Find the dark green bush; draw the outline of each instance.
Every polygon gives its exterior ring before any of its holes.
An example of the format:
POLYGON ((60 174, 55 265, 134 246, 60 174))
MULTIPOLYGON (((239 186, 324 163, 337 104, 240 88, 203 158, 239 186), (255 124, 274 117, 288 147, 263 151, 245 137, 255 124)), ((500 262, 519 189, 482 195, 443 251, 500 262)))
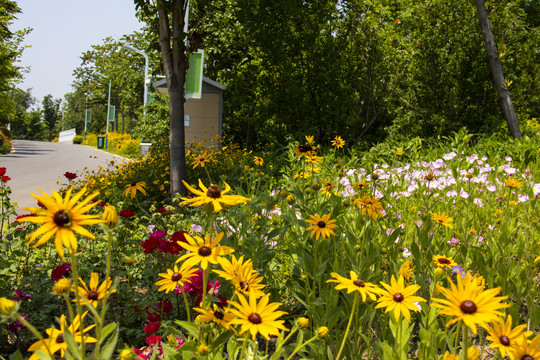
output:
POLYGON ((73 144, 82 144, 83 141, 83 137, 80 135, 76 135, 72 140, 73 144))

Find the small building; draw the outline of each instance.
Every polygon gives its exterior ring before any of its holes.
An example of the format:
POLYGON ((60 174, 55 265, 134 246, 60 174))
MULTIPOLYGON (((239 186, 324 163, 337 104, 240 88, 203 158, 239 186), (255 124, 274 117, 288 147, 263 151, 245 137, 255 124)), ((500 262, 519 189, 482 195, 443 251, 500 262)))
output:
MULTIPOLYGON (((202 91, 200 99, 194 98, 187 98, 184 109, 184 116, 185 134, 186 142, 202 143, 206 146, 216 143, 216 135, 221 139, 222 131, 223 97, 223 93, 226 88, 226 86, 203 76, 202 81, 202 91)), ((157 93, 162 94, 168 94, 166 79, 163 79, 152 84, 157 93)))

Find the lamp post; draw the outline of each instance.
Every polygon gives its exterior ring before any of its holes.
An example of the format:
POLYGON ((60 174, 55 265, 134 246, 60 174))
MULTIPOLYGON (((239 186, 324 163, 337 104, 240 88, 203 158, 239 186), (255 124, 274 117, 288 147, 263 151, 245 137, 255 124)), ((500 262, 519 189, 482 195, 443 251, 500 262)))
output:
MULTIPOLYGON (((109 148, 108 147, 108 138, 109 124, 110 108, 111 108, 110 104, 111 94, 111 89, 112 81, 109 77, 108 97, 107 111, 106 122, 106 130, 105 145, 105 149, 109 148)), ((107 78, 106 76, 98 72, 95 73, 105 78, 107 78)))
POLYGON ((146 113, 146 106, 148 94, 148 75, 149 63, 149 59, 147 55, 144 51, 137 49, 127 44, 124 44, 124 47, 143 56, 145 59, 145 63, 144 84, 144 89, 143 110, 143 115, 147 114, 146 113))

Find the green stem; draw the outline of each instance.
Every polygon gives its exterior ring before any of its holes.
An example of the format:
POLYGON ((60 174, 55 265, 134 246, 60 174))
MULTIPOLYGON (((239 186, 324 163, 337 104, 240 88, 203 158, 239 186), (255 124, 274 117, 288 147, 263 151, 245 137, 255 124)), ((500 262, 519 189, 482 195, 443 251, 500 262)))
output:
MULTIPOLYGON (((298 331, 298 327, 295 327, 289 334, 280 344, 276 349, 274 353, 277 354, 279 354, 279 352, 281 349, 286 343, 293 334, 297 331, 298 331)), ((275 357, 270 358, 273 360, 274 358, 275 357)))
POLYGON ((287 359, 287 360, 291 360, 296 353, 309 344, 318 338, 318 336, 315 336, 313 337, 304 343, 299 347, 294 350, 287 359))
POLYGON ((352 322, 353 316, 355 312, 358 299, 359 296, 357 292, 355 292, 352 308, 345 334, 344 335, 339 351, 335 359, 335 360, 339 359, 345 344, 350 328, 352 322))
POLYGON ((246 332, 246 335, 244 336, 244 340, 241 350, 241 355, 239 359, 244 359, 244 355, 246 346, 248 341, 248 337, 249 333, 246 332))
POLYGON ((206 310, 207 309, 206 302, 207 294, 207 290, 208 272, 208 268, 204 270, 203 271, 203 281, 202 308, 206 310))
POLYGON ((186 310, 187 318, 188 322, 191 322, 190 317, 190 309, 187 298, 185 291, 182 290, 182 294, 184 299, 186 310))
MULTIPOLYGON (((82 314, 83 314, 80 295, 79 293, 78 280, 78 276, 75 257, 74 251, 69 249, 71 263, 73 282, 74 280, 73 286, 75 289, 75 296, 77 312, 80 320, 80 325, 81 329, 84 329, 82 314)), ((82 360, 84 360, 86 355, 85 346, 85 336, 81 336, 81 356, 82 360)))
POLYGON ((107 246, 106 271, 105 280, 106 291, 103 299, 100 319, 102 320, 97 324, 97 329, 96 333, 97 341, 95 349, 95 354, 99 355, 100 344, 101 336, 101 332, 104 325, 107 301, 110 294, 110 287, 108 286, 110 274, 110 270, 112 247, 112 232, 110 229, 108 231, 107 246))
POLYGON ((398 331, 396 340, 397 350, 396 348, 398 355, 399 359, 401 360, 402 348, 404 346, 402 346, 403 324, 402 326, 403 321, 401 321, 401 317, 398 321, 399 321, 398 326, 398 331))
POLYGON ((74 320, 74 315, 72 307, 70 302, 69 297, 67 294, 64 294, 63 297, 66 303, 69 314, 71 324, 74 320))
POLYGON ((27 328, 41 341, 42 341, 46 348, 49 354, 52 355, 48 344, 34 326, 32 325, 18 313, 17 313, 13 316, 27 328))
POLYGON ((462 326, 463 334, 463 346, 464 348, 462 349, 464 356, 464 357, 462 358, 467 359, 467 354, 469 346, 470 346, 469 341, 469 328, 468 326, 463 324, 462 326))

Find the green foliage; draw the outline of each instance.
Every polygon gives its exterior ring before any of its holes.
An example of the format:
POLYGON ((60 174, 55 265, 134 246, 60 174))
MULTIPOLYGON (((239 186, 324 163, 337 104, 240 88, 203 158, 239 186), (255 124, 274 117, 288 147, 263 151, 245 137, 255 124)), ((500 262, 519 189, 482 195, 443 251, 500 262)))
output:
POLYGON ((82 144, 83 142, 83 136, 79 135, 77 135, 72 139, 72 143, 75 144, 82 144))
POLYGON ((48 139, 50 142, 53 138, 53 132, 58 125, 58 121, 60 118, 60 109, 61 99, 53 99, 52 95, 48 94, 44 98, 42 102, 43 108, 43 122, 49 133, 48 135, 48 139))

